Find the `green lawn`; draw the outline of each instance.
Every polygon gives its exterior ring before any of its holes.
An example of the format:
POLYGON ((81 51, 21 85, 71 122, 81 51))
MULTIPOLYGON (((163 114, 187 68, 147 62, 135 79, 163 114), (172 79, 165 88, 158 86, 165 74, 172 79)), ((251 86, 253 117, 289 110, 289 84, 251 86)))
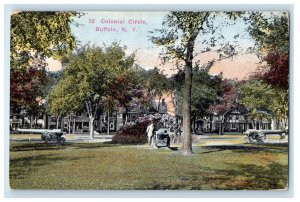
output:
POLYGON ((203 190, 220 189, 286 189, 288 182, 288 149, 287 144, 276 144, 256 145, 242 144, 228 145, 194 146, 195 155, 191 157, 182 156, 174 146, 172 150, 164 148, 156 150, 148 149, 146 145, 132 146, 125 146, 97 143, 69 143, 64 146, 48 145, 41 143, 21 143, 11 142, 10 153, 10 185, 12 189, 126 189, 199 189, 203 190))

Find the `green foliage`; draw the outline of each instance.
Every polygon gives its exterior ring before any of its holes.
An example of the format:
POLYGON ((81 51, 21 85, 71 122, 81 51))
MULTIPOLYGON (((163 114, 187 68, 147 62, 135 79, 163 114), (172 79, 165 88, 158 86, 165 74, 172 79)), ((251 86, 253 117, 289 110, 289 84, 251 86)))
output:
POLYGON ((166 27, 164 29, 154 30, 161 35, 159 36, 151 36, 150 40, 151 39, 153 43, 159 46, 164 46, 164 57, 174 58, 186 61, 188 59, 188 46, 190 45, 194 46, 195 40, 203 26, 206 21, 211 13, 212 12, 170 12, 165 18, 162 25, 166 27))
MULTIPOLYGON (((207 110, 209 109, 210 105, 214 103, 214 102, 217 98, 219 93, 220 93, 220 87, 221 79, 218 77, 209 75, 207 71, 203 70, 199 70, 195 72, 194 72, 192 80, 193 80, 192 86, 191 103, 191 110, 192 116, 194 119, 197 115, 201 117, 207 114, 207 110)), ((176 91, 178 114, 181 115, 183 98, 183 90, 182 86, 178 85, 178 89, 176 91)), ((175 83, 181 83, 183 78, 179 80, 179 75, 175 75, 172 79, 175 85, 177 84, 175 83)))
POLYGON ((71 52, 76 46, 76 41, 74 36, 72 35, 70 25, 72 22, 72 18, 76 16, 80 16, 80 14, 76 12, 46 12, 26 11, 18 12, 11 15, 10 49, 11 53, 11 59, 21 58, 26 58, 22 63, 30 63, 33 55, 38 55, 43 58, 48 57, 52 57, 59 59, 63 56, 71 52))
POLYGON ((275 116, 279 120, 287 120, 288 114, 288 92, 284 90, 280 89, 276 89, 262 82, 253 80, 255 81, 250 81, 241 85, 240 88, 240 99, 241 103, 247 107, 249 111, 249 117, 253 119, 271 118, 271 116, 275 116))
POLYGON ((77 96, 72 93, 77 90, 75 85, 74 84, 75 80, 71 77, 66 77, 57 83, 49 94, 48 99, 48 110, 52 115, 57 116, 64 114, 70 111, 77 111, 77 110, 82 108, 82 102, 80 102, 80 100, 77 96))
POLYGON ((159 71, 159 69, 155 67, 154 69, 148 71, 147 73, 147 77, 144 82, 145 82, 145 88, 146 88, 148 92, 154 96, 158 96, 160 98, 163 94, 163 93, 168 91, 171 88, 170 85, 169 79, 159 71))
POLYGON ((111 45, 103 49, 93 46, 88 45, 81 48, 70 58, 70 62, 65 68, 61 79, 52 91, 49 97, 49 102, 50 106, 49 108, 50 112, 56 114, 60 111, 65 111, 65 105, 67 111, 73 109, 80 109, 84 107, 89 115, 94 118, 100 108, 106 107, 111 110, 113 102, 112 101, 113 98, 111 92, 112 83, 114 82, 121 72, 131 67, 134 55, 126 56, 124 48, 119 46, 116 42, 111 45))
POLYGON ((289 52, 289 17, 287 12, 251 12, 248 17, 245 17, 246 22, 249 23, 249 29, 248 27, 249 34, 253 37, 256 42, 256 44, 259 48, 259 50, 262 53, 268 52, 266 53, 277 51, 286 53, 289 52))

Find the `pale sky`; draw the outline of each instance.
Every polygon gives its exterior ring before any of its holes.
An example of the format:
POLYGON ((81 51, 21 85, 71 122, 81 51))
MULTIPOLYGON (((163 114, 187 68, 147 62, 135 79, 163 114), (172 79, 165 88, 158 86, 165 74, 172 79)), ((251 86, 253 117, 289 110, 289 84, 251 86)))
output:
MULTIPOLYGON (((146 69, 157 67, 163 70, 167 74, 175 73, 173 63, 169 63, 162 65, 159 56, 161 49, 154 45, 149 39, 150 33, 148 32, 156 29, 161 28, 161 24, 164 17, 168 12, 112 12, 85 12, 86 14, 80 18, 74 21, 80 25, 77 27, 72 25, 72 31, 81 46, 87 43, 94 44, 98 46, 103 46, 103 42, 108 45, 114 42, 119 42, 121 46, 126 46, 128 55, 136 50, 136 63, 146 69)), ((227 78, 234 78, 241 79, 248 75, 250 71, 255 70, 258 65, 259 60, 255 55, 244 54, 243 55, 215 63, 211 70, 211 74, 217 74, 223 71, 223 76, 227 78)), ((245 31, 245 25, 241 19, 235 25, 225 25, 229 21, 223 16, 215 18, 214 25, 219 28, 214 34, 214 36, 224 35, 224 41, 230 41, 231 44, 238 45, 240 50, 244 50, 248 47, 252 46, 254 43, 245 31), (234 38, 235 37, 238 33, 238 37, 234 38)), ((202 45, 202 41, 209 40, 209 38, 213 34, 206 36, 197 37, 195 51, 198 53, 194 60, 200 60, 200 65, 220 56, 214 52, 201 53, 199 52, 208 46, 202 45)), ((56 70, 61 68, 59 62, 52 60, 48 61, 50 70, 56 70)), ((216 40, 221 43, 222 40, 216 40)))

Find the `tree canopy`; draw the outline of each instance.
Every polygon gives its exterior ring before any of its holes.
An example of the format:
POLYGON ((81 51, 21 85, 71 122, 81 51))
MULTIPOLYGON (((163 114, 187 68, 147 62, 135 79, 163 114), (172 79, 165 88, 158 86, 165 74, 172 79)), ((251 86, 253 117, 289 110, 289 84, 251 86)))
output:
POLYGON ((258 52, 261 54, 266 55, 266 53, 274 52, 275 51, 283 53, 289 53, 289 16, 287 12, 249 12, 247 17, 244 18, 249 25, 247 30, 252 37, 255 41, 258 48, 258 52))
MULTIPOLYGON (((87 45, 77 50, 72 56, 69 63, 65 68, 61 79, 50 94, 50 110, 57 108, 54 106, 67 106, 73 108, 83 107, 88 114, 90 121, 90 133, 92 139, 93 137, 93 126, 94 120, 100 108, 103 107, 107 106, 111 107, 112 102, 109 102, 112 98, 111 87, 118 77, 132 66, 134 59, 134 54, 126 56, 124 47, 119 46, 116 42, 111 45, 103 48, 87 45), (109 101, 104 105, 104 101, 109 101)), ((58 109, 63 110, 63 108, 59 108, 58 109)))
POLYGON ((274 88, 267 84, 258 80, 251 80, 240 85, 240 99, 241 103, 245 105, 249 112, 249 118, 261 120, 265 118, 270 119, 274 117, 281 122, 281 127, 286 127, 287 122, 288 118, 288 92, 282 89, 274 88))
POLYGON ((34 57, 38 57, 42 58, 49 57, 54 57, 55 59, 59 59, 63 56, 71 52, 76 46, 76 39, 72 34, 70 25, 72 22, 73 17, 82 15, 80 13, 74 12, 48 12, 26 11, 13 13, 11 16, 10 50, 11 52, 11 60, 22 60, 22 64, 27 64, 31 62, 34 57))

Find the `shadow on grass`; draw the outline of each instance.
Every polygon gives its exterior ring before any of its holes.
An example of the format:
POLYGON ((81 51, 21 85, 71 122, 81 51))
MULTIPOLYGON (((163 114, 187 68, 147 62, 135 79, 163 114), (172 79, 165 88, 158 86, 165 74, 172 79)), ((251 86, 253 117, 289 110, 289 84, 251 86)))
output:
MULTIPOLYGON (((78 160, 81 158, 77 157, 60 157, 50 154, 46 154, 48 155, 37 155, 26 157, 11 159, 10 160, 10 172, 9 170, 10 179, 22 179, 26 178, 27 175, 31 174, 39 169, 39 167, 48 165, 53 164, 58 161, 69 161, 78 160)), ((45 170, 45 177, 47 174, 47 170, 45 170)))
POLYGON ((180 183, 176 183, 174 184, 162 182, 161 181, 157 182, 153 181, 146 185, 146 189, 153 190, 173 190, 177 189, 186 190, 263 190, 286 189, 288 182, 288 166, 279 164, 274 162, 266 166, 261 166, 254 164, 247 165, 243 164, 230 164, 230 169, 199 169, 199 171, 189 172, 188 175, 179 174, 180 183))
POLYGON ((50 150, 59 150, 68 148, 72 147, 76 149, 92 149, 108 147, 117 147, 122 145, 114 144, 109 143, 111 142, 103 143, 74 143, 70 142, 63 145, 55 144, 37 143, 31 142, 33 143, 25 143, 11 144, 10 147, 10 151, 12 152, 27 151, 50 150))
POLYGON ((227 150, 231 150, 235 152, 244 152, 263 151, 281 153, 288 152, 288 145, 286 144, 259 144, 255 145, 251 144, 246 144, 242 145, 219 145, 209 146, 193 147, 196 149, 198 148, 210 150, 201 153, 207 153, 218 152, 227 150))
POLYGON ((10 151, 12 152, 25 151, 42 150, 55 150, 64 149, 65 147, 65 145, 50 144, 42 143, 19 143, 17 144, 11 144, 10 147, 10 151))
MULTIPOLYGON (((221 174, 223 179, 219 180, 221 187, 227 187, 224 189, 251 189, 262 190, 279 189, 283 189, 287 188, 288 180, 288 165, 282 165, 278 163, 273 162, 266 166, 262 166, 254 164, 230 164, 233 169, 229 170, 218 170, 217 172, 221 174)), ((215 180, 215 177, 211 178, 209 176, 207 180, 215 180)), ((214 189, 218 189, 218 187, 214 187, 214 189)))
POLYGON ((173 151, 176 151, 180 148, 178 147, 168 147, 169 149, 173 151))
POLYGON ((96 149, 101 148, 114 147, 118 147, 122 145, 117 144, 113 144, 110 142, 104 142, 102 143, 69 143, 68 146, 71 147, 75 147, 77 149, 96 149))

